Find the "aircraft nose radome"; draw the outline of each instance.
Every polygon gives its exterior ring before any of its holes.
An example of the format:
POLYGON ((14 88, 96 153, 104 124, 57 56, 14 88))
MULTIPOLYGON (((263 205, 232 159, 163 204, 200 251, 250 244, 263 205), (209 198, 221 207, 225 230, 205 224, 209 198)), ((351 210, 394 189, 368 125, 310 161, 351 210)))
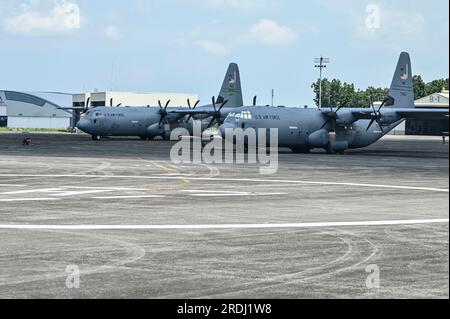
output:
POLYGON ((76 126, 79 129, 83 131, 87 128, 87 121, 84 119, 80 119, 82 120, 79 120, 76 126))

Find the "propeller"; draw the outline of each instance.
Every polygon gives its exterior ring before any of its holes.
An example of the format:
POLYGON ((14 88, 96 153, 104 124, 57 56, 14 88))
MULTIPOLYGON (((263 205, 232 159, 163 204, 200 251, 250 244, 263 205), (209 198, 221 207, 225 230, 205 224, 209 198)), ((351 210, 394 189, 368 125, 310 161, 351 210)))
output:
POLYGON ((207 128, 210 128, 216 120, 218 123, 221 117, 221 111, 224 106, 228 103, 228 100, 223 101, 219 108, 217 109, 216 101, 214 95, 212 98, 212 103, 214 110, 213 114, 211 116, 212 118, 207 128))
POLYGON ((254 96, 253 99, 253 106, 256 106, 257 100, 257 96, 254 96))
MULTIPOLYGON (((191 105, 190 99, 187 99, 187 103, 190 110, 195 110, 198 105, 199 105, 200 101, 201 100, 197 100, 197 101, 192 108, 191 105)), ((187 118, 186 123, 188 123, 189 122, 193 115, 192 114, 187 118)))
MULTIPOLYGON (((110 101, 110 106, 113 107, 113 98, 111 98, 110 101)), ((123 103, 118 103, 120 104, 116 105, 116 107, 120 107, 122 104, 123 103)))
POLYGON ((86 101, 86 105, 85 105, 83 110, 79 113, 82 115, 86 113, 89 109, 90 105, 90 97, 88 97, 88 99, 86 101))
POLYGON ((381 110, 389 100, 389 97, 384 100, 378 109, 379 110, 376 110, 374 104, 373 99, 371 96, 370 99, 371 106, 374 112, 373 115, 373 117, 368 126, 366 130, 367 132, 369 129, 376 121, 382 132, 384 132, 383 130, 383 126, 381 120, 382 116, 380 110, 381 112, 381 110))
POLYGON ((326 113, 324 113, 328 118, 326 122, 323 124, 322 129, 327 126, 329 122, 334 121, 333 123, 332 131, 335 131, 336 129, 336 121, 338 117, 338 114, 337 114, 344 106, 348 104, 348 100, 346 100, 338 106, 336 110, 335 111, 331 105, 330 108, 330 112, 326 113))
POLYGON ((166 118, 168 114, 167 111, 167 109, 171 101, 169 100, 168 100, 163 108, 162 104, 160 100, 158 100, 158 105, 160 109, 159 113, 160 115, 160 119, 159 124, 160 126, 164 119, 167 124, 167 118, 166 118))

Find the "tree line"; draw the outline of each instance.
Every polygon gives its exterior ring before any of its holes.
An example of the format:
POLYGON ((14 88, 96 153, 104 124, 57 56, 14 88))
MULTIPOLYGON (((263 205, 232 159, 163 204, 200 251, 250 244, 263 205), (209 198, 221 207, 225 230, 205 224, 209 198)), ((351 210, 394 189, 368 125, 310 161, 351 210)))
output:
MULTIPOLYGON (((338 79, 329 80, 326 78, 322 80, 322 107, 337 107, 344 105, 347 107, 370 107, 372 101, 383 101, 388 95, 388 88, 382 88, 368 87, 366 90, 356 89, 353 83, 342 82, 338 79)), ((440 79, 425 83, 420 75, 413 75, 413 84, 415 96, 415 100, 422 98, 431 94, 440 92, 444 89, 449 90, 449 79, 440 79)), ((311 87, 315 94, 315 100, 316 105, 319 105, 319 80, 311 85, 311 87)))

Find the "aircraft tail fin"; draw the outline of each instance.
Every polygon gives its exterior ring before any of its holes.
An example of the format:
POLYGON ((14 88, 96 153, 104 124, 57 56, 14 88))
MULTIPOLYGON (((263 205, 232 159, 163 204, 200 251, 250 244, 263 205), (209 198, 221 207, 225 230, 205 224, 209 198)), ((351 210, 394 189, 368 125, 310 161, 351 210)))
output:
POLYGON ((241 83, 239 68, 236 63, 231 63, 229 66, 222 85, 217 101, 218 104, 222 103, 228 99, 227 107, 239 107, 243 106, 243 101, 241 83))
POLYGON ((389 97, 387 102, 385 105, 386 107, 405 108, 414 108, 414 93, 412 77, 412 72, 410 56, 407 52, 402 52, 400 55, 397 66, 391 86, 389 90, 389 97))

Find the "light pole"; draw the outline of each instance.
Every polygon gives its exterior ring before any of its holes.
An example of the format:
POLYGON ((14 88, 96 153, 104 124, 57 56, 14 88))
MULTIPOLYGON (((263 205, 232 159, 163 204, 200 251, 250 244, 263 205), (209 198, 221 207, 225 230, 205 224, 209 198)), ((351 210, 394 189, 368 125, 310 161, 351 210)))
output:
POLYGON ((321 56, 320 58, 315 58, 315 63, 316 63, 315 67, 320 69, 319 91, 319 108, 323 107, 322 106, 322 78, 323 68, 327 68, 326 64, 330 63, 330 59, 329 58, 325 58, 321 56))

